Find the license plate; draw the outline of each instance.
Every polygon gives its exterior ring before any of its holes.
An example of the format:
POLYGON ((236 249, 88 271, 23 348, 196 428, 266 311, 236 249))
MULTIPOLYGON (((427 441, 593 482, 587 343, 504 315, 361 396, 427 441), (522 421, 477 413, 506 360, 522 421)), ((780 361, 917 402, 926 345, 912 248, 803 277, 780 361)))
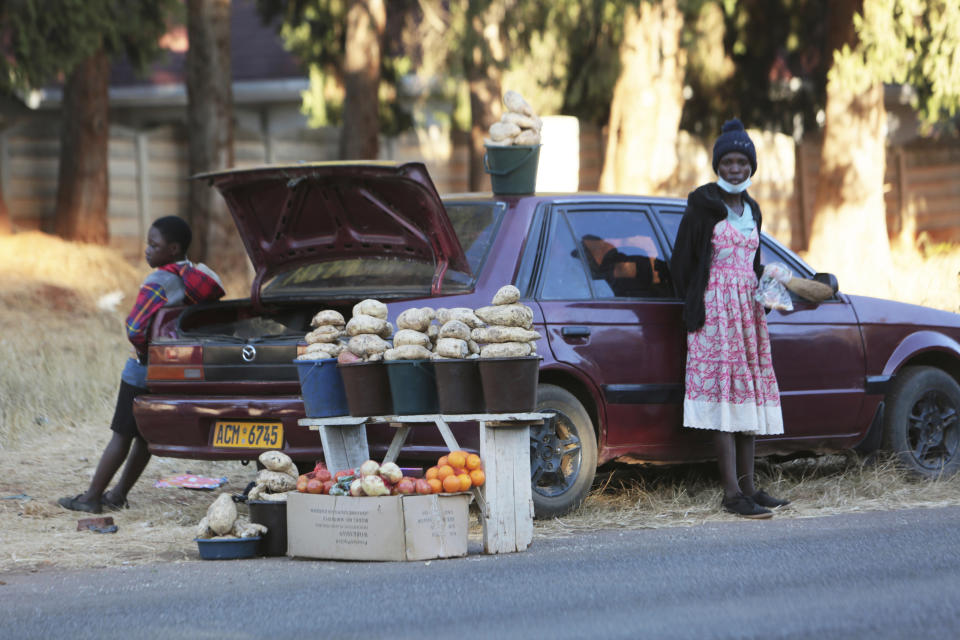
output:
POLYGON ((216 421, 213 437, 213 446, 219 448, 281 448, 283 441, 283 428, 282 423, 274 422, 244 422, 216 421))

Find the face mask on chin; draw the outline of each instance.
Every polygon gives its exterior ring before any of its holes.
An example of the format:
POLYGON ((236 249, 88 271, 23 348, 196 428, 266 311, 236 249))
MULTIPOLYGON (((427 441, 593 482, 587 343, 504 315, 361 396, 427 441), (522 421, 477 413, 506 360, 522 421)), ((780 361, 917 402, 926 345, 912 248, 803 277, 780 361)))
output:
POLYGON ((751 184, 751 179, 749 178, 738 184, 733 184, 718 176, 717 184, 721 189, 730 194, 739 194, 746 190, 751 184))

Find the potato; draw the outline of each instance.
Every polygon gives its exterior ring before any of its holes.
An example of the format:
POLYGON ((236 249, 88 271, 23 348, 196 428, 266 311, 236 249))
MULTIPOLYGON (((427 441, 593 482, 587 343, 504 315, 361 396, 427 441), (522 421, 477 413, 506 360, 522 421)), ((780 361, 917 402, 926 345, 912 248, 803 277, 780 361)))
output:
POLYGON ((196 538, 207 539, 214 537, 216 534, 209 525, 208 517, 203 517, 198 524, 196 530, 196 538))
POLYGON ((367 362, 375 362, 382 361, 384 357, 384 352, 379 352, 377 353, 373 353, 365 357, 364 360, 367 362))
POLYGON ((361 314, 353 316, 347 324, 345 330, 348 336, 356 336, 362 334, 369 334, 380 335, 386 328, 387 323, 386 320, 365 314, 361 314))
POLYGON ((301 361, 316 361, 330 359, 332 356, 325 351, 312 351, 310 352, 306 352, 297 356, 296 360, 301 361))
POLYGON ((437 318, 440 322, 442 326, 451 320, 458 320, 464 323, 472 329, 483 326, 484 322, 479 318, 472 309, 465 307, 457 307, 453 308, 443 308, 437 310, 437 318))
POLYGON ((468 349, 471 355, 476 355, 480 353, 480 348, 477 342, 472 339, 467 340, 468 349))
POLYGON ((414 345, 429 349, 432 345, 430 338, 427 334, 411 329, 400 329, 393 338, 393 344, 395 348, 407 345, 414 345))
POLYGON ((216 499, 208 508, 206 516, 209 526, 217 535, 226 535, 232 528, 237 516, 237 508, 229 493, 221 493, 216 499))
POLYGON ((542 122, 539 118, 511 111, 507 111, 501 118, 501 122, 505 122, 515 124, 522 130, 533 130, 539 132, 542 126, 542 122))
POLYGON ((366 299, 354 305, 352 312, 352 316, 363 315, 369 315, 381 319, 386 320, 388 313, 387 306, 383 303, 374 299, 366 299))
POLYGON ((268 530, 267 526, 257 523, 252 523, 246 520, 238 519, 235 524, 232 533, 239 538, 250 538, 260 536, 266 534, 268 530))
POLYGON ((387 321, 385 324, 384 329, 377 333, 382 339, 390 339, 394 333, 394 329, 393 324, 387 321))
POLYGON ((493 343, 482 346, 479 354, 481 358, 520 357, 529 355, 531 351, 530 343, 520 342, 508 342, 504 343, 493 343))
POLYGON ((435 352, 445 357, 452 358, 465 358, 469 353, 469 349, 466 341, 461 339, 453 338, 440 338, 437 342, 435 352))
POLYGON ((515 303, 519 300, 520 294, 519 289, 512 285, 505 285, 499 289, 492 299, 492 305, 498 305, 511 304, 515 303))
POLYGON ((341 351, 345 348, 341 342, 337 341, 338 342, 322 343, 315 343, 308 345, 305 354, 317 354, 321 357, 337 357, 341 351))
POLYGON ((541 339, 543 337, 537 332, 519 327, 503 326, 495 326, 474 329, 471 333, 472 339, 479 343, 485 344, 494 343, 517 342, 528 342, 541 339))
POLYGON ((384 361, 405 360, 414 360, 429 359, 431 356, 431 351, 423 346, 408 344, 386 350, 383 354, 384 361))
POLYGON ((532 328, 533 313, 532 309, 525 305, 517 303, 518 304, 496 305, 484 307, 475 310, 476 316, 489 325, 496 325, 522 327, 528 329, 532 328))
POLYGON ((437 314, 434 309, 427 307, 422 308, 412 308, 401 312, 397 319, 397 327, 400 329, 408 329, 420 332, 425 331, 437 314))
POLYGON ((432 323, 427 329, 426 335, 430 338, 432 344, 435 344, 437 339, 438 339, 439 329, 438 325, 432 323))
POLYGON ((489 127, 489 137, 494 141, 501 141, 507 138, 514 137, 521 133, 521 129, 516 124, 500 122, 496 122, 489 127))
POLYGON ((348 350, 355 355, 365 359, 376 354, 381 354, 388 348, 390 348, 390 344, 378 336, 373 334, 360 334, 350 338, 348 345, 348 350))
POLYGON ((338 326, 342 328, 345 324, 345 320, 342 314, 334 310, 323 310, 315 314, 310 323, 311 327, 330 326, 338 326))
POLYGON ((262 484, 255 484, 250 490, 247 494, 247 498, 248 502, 253 501, 262 500, 263 496, 266 492, 266 487, 262 484))
POLYGON ((453 338, 462 340, 466 340, 470 339, 471 330, 465 323, 458 320, 450 320, 442 325, 439 330, 438 335, 438 339, 453 338))
POLYGON ((509 111, 533 117, 535 116, 535 112, 526 100, 517 91, 509 90, 504 93, 503 100, 504 104, 509 111))
POLYGON ((334 342, 343 335, 343 331, 341 327, 330 325, 323 325, 305 335, 305 340, 308 344, 321 343, 330 343, 334 342))
POLYGON ((296 468, 291 458, 287 454, 274 450, 264 452, 259 455, 258 460, 267 470, 279 472, 288 473, 291 468, 296 476, 296 468))
POLYGON ((264 469, 258 472, 256 482, 259 485, 264 485, 269 492, 284 492, 296 489, 297 476, 289 474, 285 472, 272 471, 268 469, 264 469))
POLYGON ((513 144, 514 137, 508 137, 498 141, 495 141, 489 138, 484 138, 484 145, 490 147, 497 147, 512 146, 513 144))
POLYGON ((514 138, 513 144, 519 146, 527 146, 538 145, 541 141, 541 137, 540 133, 532 129, 528 129, 523 131, 514 138))

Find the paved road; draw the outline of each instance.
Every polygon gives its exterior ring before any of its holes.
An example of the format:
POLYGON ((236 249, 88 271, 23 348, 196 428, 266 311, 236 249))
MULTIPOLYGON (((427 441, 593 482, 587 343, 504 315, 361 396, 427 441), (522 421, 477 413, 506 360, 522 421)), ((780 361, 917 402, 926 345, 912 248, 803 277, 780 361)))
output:
POLYGON ((525 553, 408 563, 363 563, 268 559, 195 562, 79 572, 48 572, 0 577, 0 638, 359 638, 401 638, 463 640, 478 638, 917 638, 951 638, 960 635, 960 507, 799 519, 723 522, 688 528, 596 532, 559 540, 539 540, 525 553))

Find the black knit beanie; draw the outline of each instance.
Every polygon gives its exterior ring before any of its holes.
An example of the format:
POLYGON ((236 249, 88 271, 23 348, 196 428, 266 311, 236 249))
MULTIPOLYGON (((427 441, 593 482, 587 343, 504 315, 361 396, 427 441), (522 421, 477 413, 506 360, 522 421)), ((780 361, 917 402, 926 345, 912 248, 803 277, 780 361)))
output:
POLYGON ((722 127, 722 132, 715 142, 713 149, 713 168, 716 174, 721 157, 731 152, 740 152, 747 156, 751 166, 751 176, 756 172, 757 166, 756 154, 754 144, 746 132, 740 119, 734 118, 725 122, 722 127))

